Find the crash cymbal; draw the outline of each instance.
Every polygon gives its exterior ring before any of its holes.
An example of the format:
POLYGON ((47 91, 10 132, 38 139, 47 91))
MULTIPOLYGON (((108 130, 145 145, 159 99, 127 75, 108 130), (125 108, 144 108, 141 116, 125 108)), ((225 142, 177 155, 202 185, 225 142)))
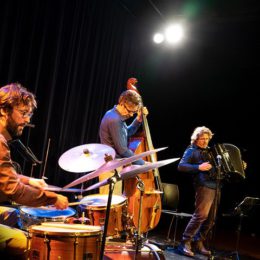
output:
POLYGON ((158 152, 167 148, 168 147, 162 147, 164 148, 160 148, 144 152, 133 156, 128 158, 118 159, 113 160, 105 163, 100 167, 93 172, 81 177, 78 179, 63 187, 65 188, 69 188, 82 183, 90 180, 96 177, 105 172, 111 171, 116 169, 116 168, 124 166, 142 158, 152 154, 158 152))
POLYGON ((147 172, 150 170, 172 163, 180 159, 181 158, 171 158, 173 159, 168 159, 159 161, 152 163, 148 163, 144 165, 132 165, 124 168, 120 173, 122 180, 134 177, 138 174, 142 173, 147 172))
POLYGON ((72 148, 60 156, 58 163, 60 167, 64 170, 69 172, 78 173, 87 172, 95 170, 104 164, 106 155, 111 156, 114 160, 115 156, 115 152, 113 148, 109 146, 102 144, 95 143, 91 144, 86 144, 82 145, 72 148))
POLYGON ((44 190, 48 191, 59 192, 71 192, 75 193, 79 192, 80 193, 84 191, 85 190, 80 189, 76 189, 74 188, 70 189, 66 189, 59 187, 51 185, 46 186, 48 187, 44 187, 44 190))
MULTIPOLYGON (((138 174, 148 172, 148 171, 174 162, 180 159, 181 158, 171 158, 173 159, 169 159, 155 162, 156 163, 148 163, 144 165, 133 165, 125 167, 119 174, 120 175, 120 179, 124 180, 130 178, 134 177, 138 174)), ((95 189, 105 185, 109 184, 110 178, 107 179, 100 182, 90 186, 86 189, 83 191, 87 191, 95 189)))

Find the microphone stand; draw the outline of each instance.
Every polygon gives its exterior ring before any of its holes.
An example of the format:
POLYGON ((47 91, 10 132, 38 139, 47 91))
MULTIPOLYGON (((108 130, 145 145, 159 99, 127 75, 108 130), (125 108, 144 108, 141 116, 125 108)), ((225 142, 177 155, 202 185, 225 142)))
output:
POLYGON ((104 253, 105 247, 106 238, 108 225, 110 212, 112 197, 113 192, 114 188, 115 185, 117 181, 121 179, 121 178, 117 170, 115 168, 115 173, 113 176, 108 179, 109 183, 109 191, 107 205, 106 213, 105 217, 105 221, 103 233, 101 245, 100 256, 100 260, 103 260, 104 253))
MULTIPOLYGON (((213 203, 214 203, 213 207, 214 207, 213 212, 213 216, 214 222, 217 214, 217 211, 220 200, 220 187, 221 173, 222 159, 221 155, 217 155, 216 177, 216 191, 215 198, 213 203)), ((214 259, 214 258, 213 254, 210 258, 210 259, 214 259)))

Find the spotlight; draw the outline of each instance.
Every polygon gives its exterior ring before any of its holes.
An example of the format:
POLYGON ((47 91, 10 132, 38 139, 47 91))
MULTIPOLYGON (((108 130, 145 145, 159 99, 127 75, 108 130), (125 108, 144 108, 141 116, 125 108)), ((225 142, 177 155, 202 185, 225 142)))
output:
POLYGON ((174 43, 173 44, 180 42, 183 38, 184 33, 183 32, 183 27, 179 24, 174 24, 176 25, 172 25, 168 27, 165 31, 166 40, 170 43, 174 43))
POLYGON ((159 44, 163 42, 164 41, 164 37, 163 34, 159 33, 155 33, 157 34, 154 34, 153 41, 157 44, 159 44))

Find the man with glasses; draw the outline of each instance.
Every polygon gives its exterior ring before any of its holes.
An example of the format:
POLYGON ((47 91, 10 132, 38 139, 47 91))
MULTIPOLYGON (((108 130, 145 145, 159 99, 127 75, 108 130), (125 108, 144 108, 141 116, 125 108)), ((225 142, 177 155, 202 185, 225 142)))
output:
MULTIPOLYGON (((29 123, 34 110, 37 104, 34 95, 18 83, 13 83, 0 88, 0 203, 5 206, 7 202, 14 202, 18 204, 34 207, 49 205, 53 205, 58 209, 64 209, 68 207, 68 201, 67 197, 51 192, 43 190, 46 185, 47 185, 43 179, 32 178, 22 175, 18 168, 16 163, 12 159, 10 153, 9 143, 12 139, 21 135, 24 128, 29 123)), ((13 257, 17 259, 26 259, 27 239, 23 231, 13 228, 18 222, 17 210, 13 208, 4 206, 0 206, 0 255, 5 255, 5 259, 10 259, 7 257, 13 257)))
MULTIPOLYGON (((136 91, 132 90, 125 90, 120 96, 117 104, 111 109, 107 111, 102 119, 100 126, 99 133, 101 143, 108 145, 115 149, 117 158, 125 158, 133 156, 134 152, 128 147, 128 142, 130 137, 134 135, 142 124, 142 112, 147 116, 148 112, 146 108, 142 106, 142 100, 140 95, 136 91), (132 124, 127 125, 125 121, 134 116, 136 113, 136 116, 131 123, 132 124)), ((115 188, 115 193, 122 194, 121 186, 117 184, 115 188)), ((100 193, 108 193, 108 187, 100 187, 100 193)), ((133 164, 142 165, 146 162, 141 159, 134 162, 133 164)), ((105 174, 100 177, 100 181, 109 176, 105 174)))
POLYGON ((181 160, 178 166, 179 171, 190 173, 193 175, 195 191, 196 192, 195 199, 195 211, 182 236, 182 240, 178 248, 181 253, 188 256, 193 257, 194 253, 192 250, 191 244, 193 241, 195 251, 206 256, 211 256, 211 251, 207 250, 204 245, 208 233, 212 228, 216 217, 214 207, 217 185, 216 179, 211 178, 209 173, 213 166, 209 161, 207 155, 209 151, 208 146, 209 142, 212 138, 213 134, 210 129, 204 126, 202 126, 195 129, 191 136, 191 143, 185 151, 181 160))

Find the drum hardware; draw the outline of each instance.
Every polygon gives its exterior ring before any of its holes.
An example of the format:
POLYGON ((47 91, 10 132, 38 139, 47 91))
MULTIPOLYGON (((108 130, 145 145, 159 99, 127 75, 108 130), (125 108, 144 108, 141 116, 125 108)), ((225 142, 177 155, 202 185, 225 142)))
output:
MULTIPOLYGON (((106 237, 107 233, 107 229, 109 217, 111 205, 112 195, 115 183, 120 180, 123 180, 129 178, 136 177, 137 174, 149 171, 150 170, 172 163, 180 159, 178 158, 174 158, 170 159, 161 161, 158 161, 154 163, 148 163, 144 165, 138 166, 140 165, 135 165, 129 166, 123 169, 119 174, 117 170, 115 168, 115 172, 113 176, 105 180, 91 186, 84 190, 86 191, 97 188, 101 187, 101 186, 109 184, 109 191, 107 205, 106 215, 104 228, 102 240, 101 244, 101 248, 100 259, 103 259, 106 237)), ((140 234, 137 234, 136 243, 136 252, 138 253, 139 250, 142 245, 140 245, 140 241, 142 240, 140 234)), ((143 189, 144 186, 141 180, 138 182, 138 186, 137 188, 143 189)), ((140 224, 141 208, 141 203, 140 201, 139 214, 139 222, 140 224)))
POLYGON ((114 187, 117 181, 120 180, 120 176, 117 170, 115 168, 114 172, 114 176, 110 177, 108 181, 109 185, 109 191, 107 204, 107 208, 105 222, 104 227, 103 234, 101 242, 100 260, 103 260, 104 253, 105 247, 106 238, 108 225, 109 218, 111 205, 113 191, 114 189, 114 187))
MULTIPOLYGON (((94 171, 88 174, 83 176, 76 180, 65 186, 63 187, 65 188, 69 188, 82 183, 90 180, 101 175, 102 173, 112 171, 120 167, 125 166, 137 160, 147 156, 154 153, 161 151, 167 148, 168 147, 163 147, 165 148, 160 148, 144 152, 137 155, 132 156, 132 157, 120 159, 111 160, 104 163, 98 168, 94 171)), ((103 162, 107 160, 103 158, 103 162)), ((105 154, 105 158, 106 157, 109 155, 105 154)))

